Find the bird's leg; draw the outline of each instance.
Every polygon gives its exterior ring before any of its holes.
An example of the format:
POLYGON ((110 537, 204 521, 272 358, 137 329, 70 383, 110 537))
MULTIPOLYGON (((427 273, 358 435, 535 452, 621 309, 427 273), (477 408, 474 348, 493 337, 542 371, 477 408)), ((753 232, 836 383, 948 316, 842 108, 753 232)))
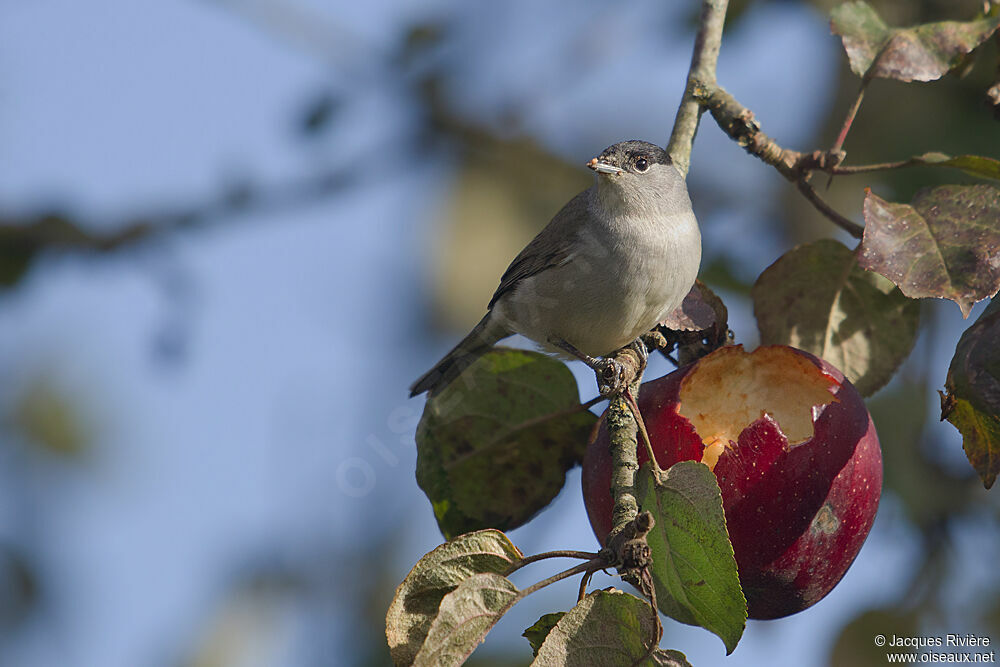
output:
MULTIPOLYGON (((612 357, 595 358, 582 352, 570 343, 558 337, 549 337, 548 342, 582 361, 595 372, 599 391, 602 396, 609 396, 618 394, 627 387, 627 377, 628 370, 624 364, 612 357)), ((645 358, 640 354, 640 359, 645 358)))
POLYGON ((548 343, 566 352, 581 361, 582 361, 592 369, 597 370, 597 366, 600 364, 600 360, 584 353, 568 342, 558 337, 553 336, 548 338, 548 343))

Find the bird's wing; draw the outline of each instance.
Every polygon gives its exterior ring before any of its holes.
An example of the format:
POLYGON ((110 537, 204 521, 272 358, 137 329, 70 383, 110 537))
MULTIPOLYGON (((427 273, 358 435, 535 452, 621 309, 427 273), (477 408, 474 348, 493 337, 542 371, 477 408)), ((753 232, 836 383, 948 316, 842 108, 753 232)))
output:
POLYGON ((588 214, 590 190, 585 190, 571 199, 518 255, 510 264, 501 278, 500 284, 489 302, 488 309, 492 309, 497 300, 514 290, 522 280, 552 268, 559 266, 571 258, 574 238, 582 222, 588 214))

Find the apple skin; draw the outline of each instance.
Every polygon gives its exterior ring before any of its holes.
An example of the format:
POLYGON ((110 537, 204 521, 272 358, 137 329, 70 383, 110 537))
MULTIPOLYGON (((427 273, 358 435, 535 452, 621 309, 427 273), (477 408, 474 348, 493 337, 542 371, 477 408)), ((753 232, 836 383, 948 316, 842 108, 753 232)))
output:
MULTIPOLYGON (((726 520, 751 618, 772 619, 794 614, 816 603, 840 581, 861 548, 875 519, 882 485, 882 456, 874 426, 860 395, 839 370, 809 353, 785 346, 769 346, 804 357, 829 380, 834 401, 812 409, 813 436, 791 447, 772 415, 764 413, 741 431, 735 443, 730 440, 713 467, 721 490, 726 520)), ((681 392, 686 378, 707 359, 717 355, 747 355, 740 346, 727 346, 684 368, 642 385, 638 401, 660 467, 665 469, 682 460, 703 460, 706 448, 691 422, 679 413, 681 392)), ((588 446, 583 463, 583 493, 593 530, 603 545, 612 527, 610 483, 611 462, 607 429, 603 424, 597 438, 588 446)), ((649 459, 642 445, 637 449, 640 466, 649 459)), ((786 384, 790 397, 799 391, 793 379, 786 384)))

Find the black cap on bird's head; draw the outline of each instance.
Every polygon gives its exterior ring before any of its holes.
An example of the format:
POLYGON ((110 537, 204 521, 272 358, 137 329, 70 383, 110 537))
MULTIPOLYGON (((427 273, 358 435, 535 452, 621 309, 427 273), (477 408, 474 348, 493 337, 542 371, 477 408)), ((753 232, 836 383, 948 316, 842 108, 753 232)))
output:
POLYGON ((593 158, 586 165, 599 174, 620 175, 627 172, 642 174, 648 172, 654 164, 672 165, 668 152, 656 145, 642 140, 630 140, 617 143, 607 148, 597 157, 593 158))
POLYGON ((645 218, 684 213, 690 210, 691 206, 684 177, 675 167, 667 151, 652 143, 639 140, 629 140, 612 145, 587 164, 596 174, 595 193, 598 204, 608 215, 619 216, 623 213, 645 218))

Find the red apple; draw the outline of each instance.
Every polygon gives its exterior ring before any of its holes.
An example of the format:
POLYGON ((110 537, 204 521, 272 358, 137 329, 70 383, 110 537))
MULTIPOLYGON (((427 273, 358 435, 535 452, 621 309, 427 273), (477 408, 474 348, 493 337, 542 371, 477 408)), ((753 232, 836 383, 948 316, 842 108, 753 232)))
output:
MULTIPOLYGON (((747 354, 741 346, 727 346, 669 375, 643 384, 638 401, 659 464, 664 470, 681 460, 700 460, 713 469, 721 489, 727 524, 751 618, 779 618, 802 610, 819 601, 840 581, 865 541, 875 517, 882 485, 882 456, 874 426, 858 392, 838 369, 810 354, 787 346, 766 346, 747 354)), ((608 432, 603 425, 596 441, 590 444, 583 462, 583 492, 592 527, 602 544, 611 530, 610 460, 608 432)), ((640 465, 648 459, 643 445, 638 450, 640 465)))

